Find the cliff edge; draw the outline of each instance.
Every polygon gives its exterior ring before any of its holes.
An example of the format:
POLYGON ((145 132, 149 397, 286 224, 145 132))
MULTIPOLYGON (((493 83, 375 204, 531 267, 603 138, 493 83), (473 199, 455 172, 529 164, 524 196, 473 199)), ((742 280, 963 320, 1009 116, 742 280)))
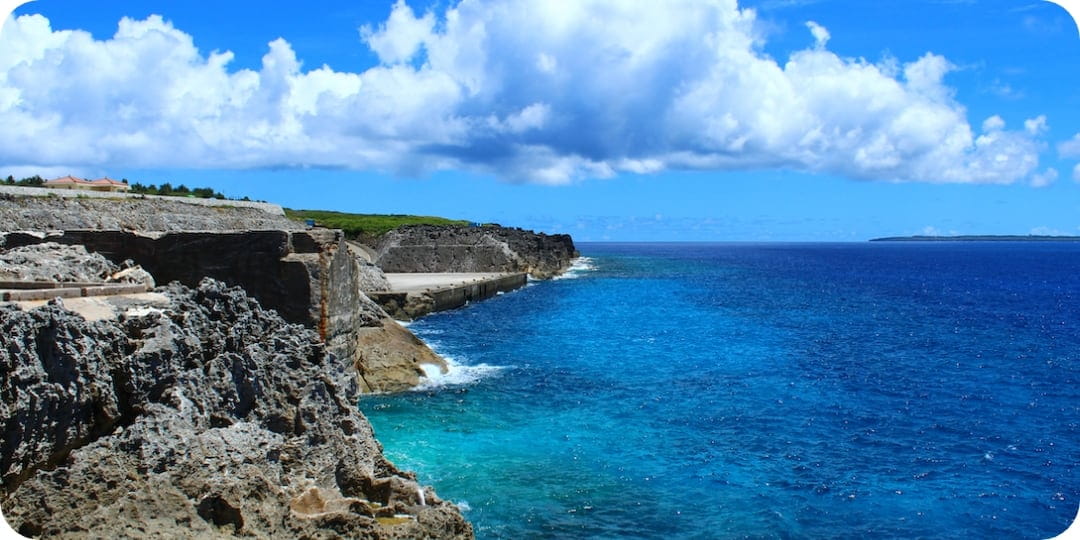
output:
POLYGON ((549 235, 521 229, 496 226, 469 227, 451 226, 411 225, 392 230, 381 237, 375 247, 376 257, 375 263, 386 273, 445 272, 525 272, 538 279, 549 278, 564 272, 579 255, 570 236, 563 234, 549 235))
POLYGON ((0 495, 5 518, 23 535, 55 537, 180 537, 238 535, 265 537, 472 538, 472 530, 459 511, 386 460, 366 418, 357 410, 358 388, 352 363, 327 353, 319 334, 263 308, 243 291, 206 278, 194 290, 176 283, 156 291, 169 299, 166 306, 132 307, 115 319, 90 322, 54 303, 25 312, 10 304, 0 304, 0 401, 3 438, 0 448, 0 495))

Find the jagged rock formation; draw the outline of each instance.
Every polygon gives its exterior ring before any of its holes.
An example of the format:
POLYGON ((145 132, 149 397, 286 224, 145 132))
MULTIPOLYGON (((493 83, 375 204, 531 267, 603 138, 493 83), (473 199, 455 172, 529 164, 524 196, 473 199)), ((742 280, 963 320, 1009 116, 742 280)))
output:
POLYGON ((20 533, 37 536, 120 537, 200 537, 239 534, 259 537, 470 538, 473 533, 456 508, 417 486, 413 475, 398 470, 383 457, 369 425, 357 408, 357 382, 351 361, 329 354, 315 330, 289 323, 236 288, 205 279, 194 291, 176 283, 160 290, 172 303, 152 310, 132 311, 118 319, 90 323, 54 304, 24 313, 10 304, 0 305, 0 381, 2 444, 0 451, 0 495, 5 517, 20 533))
POLYGON ((262 230, 268 229, 299 230, 306 228, 303 224, 258 209, 234 206, 207 207, 175 200, 157 198, 151 199, 126 198, 122 199, 31 197, 0 194, 0 227, 5 231, 91 230, 181 231, 262 230))
POLYGON ((119 270, 118 266, 99 254, 87 252, 83 246, 70 246, 53 243, 45 243, 7 250, 0 253, 0 280, 79 282, 104 282, 106 278, 119 270))
POLYGON ((42 281, 96 283, 116 282, 125 283, 145 283, 150 287, 154 286, 153 278, 145 271, 129 264, 127 269, 123 269, 99 254, 87 252, 84 246, 76 245, 64 245, 48 242, 41 244, 25 246, 0 252, 0 281, 42 281))
POLYGON ((321 229, 300 231, 271 230, 267 231, 139 233, 126 231, 69 231, 47 234, 8 233, 0 236, 6 246, 32 245, 46 241, 82 246, 113 261, 134 260, 160 283, 175 281, 194 287, 206 276, 241 287, 264 306, 275 310, 288 322, 302 324, 315 330, 331 353, 356 361, 364 391, 381 392, 403 391, 417 385, 424 372, 421 364, 433 364, 444 371, 446 363, 420 341, 413 338, 362 292, 363 267, 345 244, 341 231, 321 229), (362 350, 361 345, 375 341, 375 335, 388 338, 376 352, 362 350))
POLYGON ((377 255, 376 264, 386 272, 527 272, 533 277, 542 279, 554 276, 566 270, 578 253, 569 235, 549 235, 520 229, 495 226, 471 227, 415 225, 400 227, 389 232, 380 239, 375 249, 377 255))

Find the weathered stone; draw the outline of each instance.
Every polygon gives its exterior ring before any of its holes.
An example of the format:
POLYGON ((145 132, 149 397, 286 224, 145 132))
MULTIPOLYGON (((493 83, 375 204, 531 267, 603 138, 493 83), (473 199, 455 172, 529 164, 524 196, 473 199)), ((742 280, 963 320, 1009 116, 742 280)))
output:
POLYGON ((373 264, 362 261, 358 261, 360 272, 360 286, 362 291, 371 292, 387 291, 391 290, 391 285, 384 273, 379 267, 373 264))
POLYGON ((1 497, 5 519, 22 534, 53 537, 193 537, 237 534, 266 537, 471 538, 472 531, 455 507, 426 492, 426 506, 419 506, 416 479, 386 461, 368 423, 356 406, 358 384, 351 363, 328 353, 315 331, 288 323, 237 289, 206 279, 194 291, 176 283, 161 289, 172 304, 144 315, 90 323, 56 305, 25 312, 0 304, 0 348, 9 352, 0 371, 3 440, 0 449, 1 497), (394 524, 380 522, 379 514, 412 516, 394 524))
POLYGON ((360 378, 361 390, 365 392, 394 392, 407 390, 417 385, 424 374, 423 365, 431 365, 446 374, 447 366, 444 360, 436 354, 414 335, 395 321, 388 317, 377 327, 362 328, 357 330, 358 346, 355 366, 360 378))
POLYGON ((563 272, 570 266, 572 259, 579 255, 569 235, 549 235, 520 229, 495 226, 475 227, 414 225, 400 227, 389 232, 380 239, 376 247, 377 263, 384 272, 526 272, 536 278, 548 278, 563 272))
MULTIPOLYGON (((97 257, 103 256, 114 261, 134 260, 160 283, 175 281, 188 286, 197 286, 205 276, 242 287, 264 307, 274 309, 288 322, 302 324, 315 330, 331 353, 358 362, 359 371, 377 382, 370 389, 380 391, 405 390, 400 384, 382 385, 379 369, 389 369, 388 380, 402 381, 402 373, 422 372, 418 362, 431 363, 445 369, 445 363, 418 339, 393 339, 392 343, 366 353, 360 350, 361 343, 372 343, 371 331, 361 336, 360 329, 396 325, 384 311, 361 292, 362 267, 353 252, 347 248, 340 231, 323 229, 307 231, 180 232, 147 234, 121 231, 68 231, 52 234, 45 238, 33 236, 19 238, 27 242, 47 240, 57 243, 84 246, 97 257), (375 365, 364 365, 368 358, 379 360, 375 365)), ((386 337, 397 338, 397 332, 388 332, 386 337)))
POLYGON ((116 199, 43 197, 0 195, 0 230, 7 231, 34 230, 38 231, 91 229, 100 230, 171 231, 204 231, 272 229, 299 230, 306 226, 280 215, 274 215, 259 209, 234 206, 204 207, 184 201, 155 198, 140 199, 136 198, 116 199))
POLYGON ((0 281, 48 281, 71 282, 103 282, 119 271, 119 267, 100 254, 90 253, 82 246, 73 246, 50 242, 34 245, 29 245, 0 252, 0 281))

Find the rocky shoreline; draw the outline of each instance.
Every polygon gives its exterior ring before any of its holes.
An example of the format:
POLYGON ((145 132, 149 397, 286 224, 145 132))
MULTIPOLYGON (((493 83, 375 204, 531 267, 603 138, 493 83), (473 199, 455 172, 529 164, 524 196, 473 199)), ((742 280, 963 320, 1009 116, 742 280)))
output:
POLYGON ((0 270, 10 279, 105 280, 123 264, 130 278, 169 283, 147 295, 108 299, 101 316, 88 319, 67 309, 60 299, 35 309, 0 302, 0 346, 7 352, 0 376, 3 436, 0 446, 0 504, 9 523, 24 535, 47 537, 204 536, 418 538, 472 538, 472 529, 459 510, 386 460, 357 404, 361 392, 402 390, 418 384, 425 363, 446 368, 443 360, 364 295, 361 284, 382 284, 380 264, 371 254, 393 252, 401 264, 422 268, 446 264, 511 265, 545 278, 565 270, 576 253, 569 237, 549 237, 515 229, 403 231, 380 250, 347 245, 339 231, 309 231, 278 216, 246 208, 182 208, 183 201, 34 199, 32 204, 8 195, 0 198, 0 216, 10 217, 0 234, 0 270))
POLYGON ((241 290, 207 278, 193 290, 176 283, 158 290, 170 300, 169 306, 90 323, 57 303, 27 312, 0 304, 0 345, 7 353, 0 375, 4 440, 0 455, 4 517, 22 535, 48 537, 106 537, 236 535, 278 537, 471 538, 473 532, 456 507, 416 483, 414 475, 397 470, 383 455, 368 423, 356 406, 359 394, 352 366, 327 352, 316 333, 262 308, 241 290))

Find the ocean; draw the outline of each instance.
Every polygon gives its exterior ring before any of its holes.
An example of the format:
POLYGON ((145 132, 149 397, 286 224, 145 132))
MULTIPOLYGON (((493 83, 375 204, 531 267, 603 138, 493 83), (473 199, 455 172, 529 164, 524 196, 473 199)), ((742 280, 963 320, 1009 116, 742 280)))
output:
POLYGON ((582 244, 583 257, 567 275, 415 322, 410 329, 455 364, 452 372, 411 393, 363 397, 359 406, 370 419, 389 458, 464 510, 480 538, 1049 538, 1064 531, 1077 515, 1080 493, 1080 243, 938 243, 756 244, 582 244))

